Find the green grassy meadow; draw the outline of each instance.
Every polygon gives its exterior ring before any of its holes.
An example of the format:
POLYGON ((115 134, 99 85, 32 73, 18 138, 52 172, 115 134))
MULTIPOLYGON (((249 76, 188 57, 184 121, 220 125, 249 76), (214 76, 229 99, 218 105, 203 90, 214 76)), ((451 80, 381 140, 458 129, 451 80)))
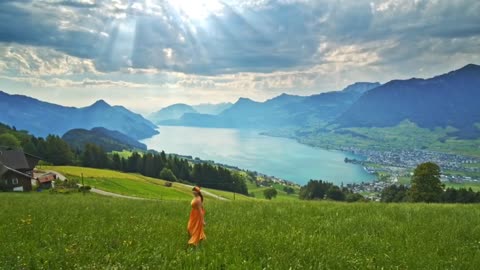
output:
POLYGON ((463 188, 467 189, 471 188, 474 191, 480 191, 480 183, 470 182, 466 183, 444 183, 446 187, 449 187, 458 189, 463 188))
POLYGON ((477 269, 480 264, 480 207, 476 205, 400 204, 351 203, 288 201, 231 201, 205 200, 207 240, 197 249, 187 249, 186 225, 190 209, 189 201, 141 201, 106 197, 97 195, 33 193, 0 193, 0 242, 0 269, 477 269))

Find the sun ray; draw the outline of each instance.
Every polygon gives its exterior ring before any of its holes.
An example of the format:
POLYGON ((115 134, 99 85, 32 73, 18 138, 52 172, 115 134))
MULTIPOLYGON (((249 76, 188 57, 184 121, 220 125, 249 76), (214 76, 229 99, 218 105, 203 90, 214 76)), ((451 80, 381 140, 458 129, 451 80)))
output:
POLYGON ((213 14, 218 14, 223 10, 224 6, 222 2, 218 0, 197 0, 193 1, 187 0, 170 0, 169 2, 172 6, 178 10, 180 14, 186 17, 190 20, 195 21, 200 21, 205 19, 209 16, 213 14))

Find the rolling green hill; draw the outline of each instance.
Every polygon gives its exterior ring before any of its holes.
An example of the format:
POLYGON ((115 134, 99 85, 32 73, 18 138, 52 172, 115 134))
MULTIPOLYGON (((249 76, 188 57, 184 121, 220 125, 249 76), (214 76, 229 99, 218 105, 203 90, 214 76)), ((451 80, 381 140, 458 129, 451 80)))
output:
POLYGON ((74 129, 70 130, 62 136, 62 139, 68 143, 72 149, 84 149, 86 144, 95 144, 103 148, 107 152, 129 150, 147 150, 147 146, 128 136, 120 132, 106 129, 101 127, 97 127, 90 130, 82 129, 74 129))
POLYGON ((191 191, 186 187, 174 184, 173 187, 165 187, 165 181, 147 177, 137 174, 131 174, 108 170, 69 166, 42 166, 41 170, 51 170, 59 172, 69 179, 75 179, 81 183, 81 177, 83 173, 84 184, 105 191, 123 195, 145 198, 152 199, 187 200, 191 198, 191 191))
POLYGON ((206 200, 206 241, 197 249, 187 248, 187 237, 186 228, 190 207, 189 201, 141 201, 104 197, 93 194, 55 195, 44 193, 0 193, 0 233, 2 240, 0 247, 0 268, 5 269, 476 269, 480 263, 480 208, 475 205, 341 203, 325 202, 269 202, 261 200, 246 202, 229 202, 206 200))
MULTIPOLYGON (((191 192, 191 188, 180 183, 173 183, 173 187, 166 187, 165 184, 166 181, 154 178, 147 177, 139 174, 129 173, 125 173, 111 170, 69 166, 43 166, 38 169, 45 170, 52 170, 61 173, 69 179, 74 179, 80 182, 83 173, 83 180, 86 185, 105 191, 122 195, 151 199, 164 200, 190 200, 192 197, 191 192)), ((252 200, 254 199, 237 193, 234 197, 232 192, 223 191, 211 189, 203 189, 213 194, 231 200, 252 200)), ((205 194, 207 198, 212 196, 205 194)))

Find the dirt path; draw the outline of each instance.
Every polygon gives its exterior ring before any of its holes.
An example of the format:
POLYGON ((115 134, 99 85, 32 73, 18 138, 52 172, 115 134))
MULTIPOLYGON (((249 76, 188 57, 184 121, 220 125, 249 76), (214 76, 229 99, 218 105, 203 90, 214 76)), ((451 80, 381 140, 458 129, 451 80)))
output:
MULTIPOLYGON (((94 188, 91 188, 90 191, 91 192, 101 195, 114 197, 121 198, 139 200, 152 200, 150 199, 142 198, 138 197, 123 195, 115 193, 109 192, 94 188)), ((67 178, 59 172, 51 170, 45 170, 46 173, 52 173, 56 174, 58 180, 64 181, 67 178)), ((80 186, 81 186, 81 184, 77 184, 80 186)))
MULTIPOLYGON (((208 195, 219 200, 225 201, 229 201, 229 199, 222 197, 207 191, 203 190, 201 192, 206 195, 208 195)), ((195 186, 193 186, 179 183, 174 183, 177 185, 182 185, 191 189, 195 186)))
POLYGON ((129 196, 113 193, 101 190, 95 188, 91 188, 90 191, 91 192, 101 195, 115 197, 128 199, 141 200, 154 200, 152 199, 143 198, 137 197, 129 196))

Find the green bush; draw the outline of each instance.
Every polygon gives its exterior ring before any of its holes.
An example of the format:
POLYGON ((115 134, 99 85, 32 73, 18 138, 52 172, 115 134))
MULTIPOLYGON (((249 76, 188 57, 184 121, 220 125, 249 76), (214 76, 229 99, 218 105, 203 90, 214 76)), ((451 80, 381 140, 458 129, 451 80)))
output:
POLYGON ((365 199, 361 194, 355 193, 348 193, 345 198, 346 201, 349 202, 354 202, 365 201, 365 199))
POLYGON ((173 182, 177 182, 177 179, 173 172, 168 168, 163 168, 161 172, 160 173, 159 178, 165 180, 173 182))
POLYGON ((80 186, 78 189, 79 192, 90 192, 91 188, 90 186, 80 186))
POLYGON ((264 192, 263 192, 266 199, 271 200, 271 199, 276 197, 278 192, 277 191, 275 188, 271 187, 272 188, 265 189, 264 192))

